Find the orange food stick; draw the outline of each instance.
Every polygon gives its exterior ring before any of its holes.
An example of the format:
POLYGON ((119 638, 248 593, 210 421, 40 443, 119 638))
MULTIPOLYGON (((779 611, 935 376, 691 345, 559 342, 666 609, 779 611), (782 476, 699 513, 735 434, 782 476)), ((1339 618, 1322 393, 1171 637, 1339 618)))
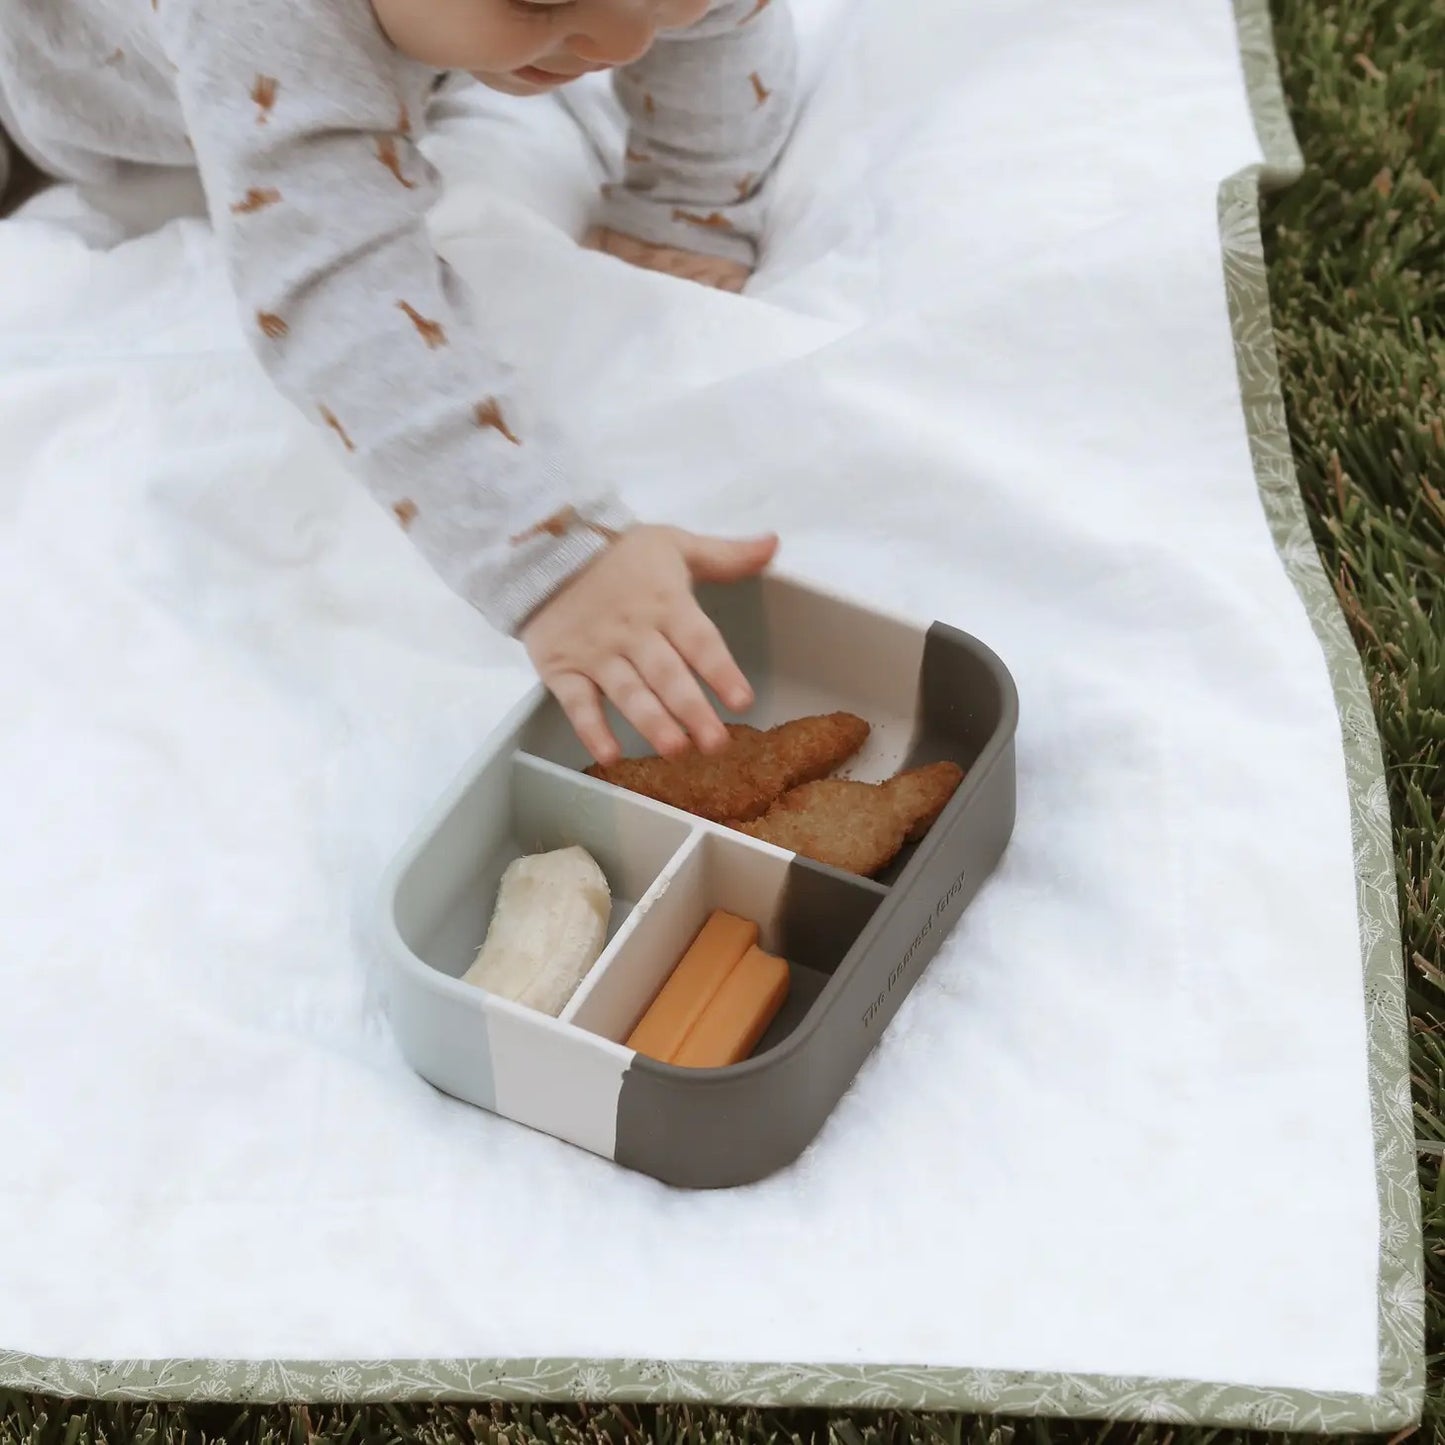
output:
POLYGON ((753 946, 731 972, 670 1062, 680 1067, 713 1068, 739 1063, 750 1055, 785 1002, 789 989, 789 972, 787 963, 753 946))
POLYGON ((750 948, 756 944, 759 930, 757 924, 717 909, 711 916, 627 1040, 627 1047, 663 1062, 668 1062, 727 978, 750 948))

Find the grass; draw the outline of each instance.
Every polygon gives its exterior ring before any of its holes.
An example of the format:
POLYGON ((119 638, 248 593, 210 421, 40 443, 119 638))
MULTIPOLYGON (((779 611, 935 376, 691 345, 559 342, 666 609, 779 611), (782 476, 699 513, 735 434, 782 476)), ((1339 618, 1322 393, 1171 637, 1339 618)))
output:
POLYGON ((1365 662, 1388 772, 1411 1019, 1411 1057, 1426 1247, 1428 1385, 1424 1437, 1445 1436, 1445 966, 1445 397, 1445 6, 1438 0, 1359 0, 1314 6, 1309 0, 1275 0, 1277 36, 1290 106, 1310 170, 1303 182, 1271 203, 1265 224, 1271 291, 1293 449, 1316 540, 1365 662))
MULTIPOLYGON (((1272 294, 1291 433, 1316 539, 1365 660, 1388 767, 1410 995, 1413 1070, 1426 1234, 1430 1387, 1422 1439, 1445 1437, 1445 995, 1445 397, 1445 0, 1274 0, 1277 35, 1290 107, 1310 167, 1303 182, 1270 203, 1265 221, 1272 294)), ((759 1445, 772 1440, 884 1445, 907 1440, 974 1445, 1059 1441, 1192 1445, 1240 1437, 1202 1431, 891 1415, 766 1414, 688 1409, 374 1407, 347 1409, 104 1406, 0 1396, 0 1445, 191 1445, 206 1440, 242 1445, 617 1445, 759 1445)))

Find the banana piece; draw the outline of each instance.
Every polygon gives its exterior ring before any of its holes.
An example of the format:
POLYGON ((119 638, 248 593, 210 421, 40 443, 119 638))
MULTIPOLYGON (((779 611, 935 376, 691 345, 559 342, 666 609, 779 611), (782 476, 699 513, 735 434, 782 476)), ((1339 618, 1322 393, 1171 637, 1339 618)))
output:
POLYGON ((584 849, 575 846, 517 859, 504 872, 486 938, 462 981, 556 1018, 604 949, 611 910, 610 886, 598 863, 584 849))

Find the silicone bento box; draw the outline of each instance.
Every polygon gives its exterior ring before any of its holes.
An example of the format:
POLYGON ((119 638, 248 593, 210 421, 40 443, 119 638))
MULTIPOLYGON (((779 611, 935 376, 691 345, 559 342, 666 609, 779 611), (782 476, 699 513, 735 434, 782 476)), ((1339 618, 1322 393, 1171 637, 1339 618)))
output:
MULTIPOLYGON (((809 714, 847 709, 871 722, 870 740, 839 775, 877 782, 902 768, 951 759, 966 773, 939 821, 876 881, 843 873, 583 775, 589 761, 555 702, 539 687, 488 739, 393 862, 383 887, 380 928, 387 965, 387 1008, 404 1057, 420 1075, 450 1095, 679 1187, 716 1188, 754 1182, 794 1160, 816 1135, 921 972, 1004 853, 1014 823, 1017 693, 1006 667, 983 643, 949 626, 896 619, 785 577, 770 574, 757 582, 698 592, 757 693, 746 721, 760 728, 809 714), (517 857, 576 844, 588 850, 607 876, 614 900, 607 948, 556 1019, 460 982, 485 935, 504 868, 517 857), (790 988, 786 1004, 748 1060, 722 1069, 691 1069, 660 1063, 625 1046, 634 1026, 714 908, 758 922, 761 947, 789 962, 790 988)), ((646 754, 646 745, 614 713, 610 718, 627 753, 646 754)))

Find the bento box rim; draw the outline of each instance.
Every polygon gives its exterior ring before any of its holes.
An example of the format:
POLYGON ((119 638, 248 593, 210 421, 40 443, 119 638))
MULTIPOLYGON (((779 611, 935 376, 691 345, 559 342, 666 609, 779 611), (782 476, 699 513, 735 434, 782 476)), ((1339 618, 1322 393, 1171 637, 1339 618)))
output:
MULTIPOLYGON (((376 911, 380 942, 392 961, 425 988, 449 982, 460 1006, 473 1004, 460 981, 431 968, 403 941, 395 920, 395 900, 403 879, 486 765, 501 760, 498 740, 516 735, 548 698, 547 688, 538 682, 490 730, 447 787, 420 818, 381 877, 376 911)), ((1016 733, 1019 705, 1015 680, 997 653, 974 635, 950 624, 919 619, 871 605, 779 570, 759 579, 764 589, 797 592, 817 600, 866 611, 879 618, 925 634, 941 625, 975 652, 993 674, 1002 694, 1001 719, 938 822, 963 812, 1009 749, 1016 733)), ((891 885, 795 1030, 765 1054, 720 1069, 686 1069, 650 1060, 654 1070, 662 1070, 671 1082, 694 1088, 776 1068, 812 1039, 842 990, 842 980, 857 968, 893 912, 907 902, 909 880, 928 859, 922 846, 891 885)), ((499 1006, 573 1035, 577 1026, 552 1019, 471 990, 480 1013, 499 1006)), ((635 1052, 603 1035, 587 1035, 591 1041, 631 1060, 635 1052)), ((817 863, 810 865, 853 885, 860 880, 817 863)), ((685 819, 691 816, 667 807, 667 811, 685 819)))

